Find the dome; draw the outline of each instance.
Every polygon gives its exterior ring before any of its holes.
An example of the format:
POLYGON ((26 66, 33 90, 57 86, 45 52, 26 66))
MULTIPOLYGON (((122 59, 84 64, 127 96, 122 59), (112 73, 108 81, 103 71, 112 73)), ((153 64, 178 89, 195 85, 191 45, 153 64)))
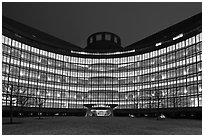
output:
POLYGON ((114 50, 118 50, 122 49, 121 44, 121 42, 120 37, 115 34, 108 32, 97 32, 99 33, 95 33, 89 36, 87 40, 87 45, 86 49, 90 49, 94 51, 99 52, 114 50))

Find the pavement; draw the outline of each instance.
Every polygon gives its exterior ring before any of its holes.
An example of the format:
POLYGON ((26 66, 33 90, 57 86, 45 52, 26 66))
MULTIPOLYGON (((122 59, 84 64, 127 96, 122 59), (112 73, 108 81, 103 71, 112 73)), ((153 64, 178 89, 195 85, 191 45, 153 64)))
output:
POLYGON ((130 118, 132 117, 83 117, 65 116, 61 117, 57 116, 55 117, 43 117, 39 120, 38 117, 26 117, 16 118, 18 117, 13 118, 13 124, 9 124, 9 118, 2 117, 2 134, 5 135, 202 135, 202 120, 190 119, 169 119, 171 118, 157 120, 156 118, 140 117, 130 118))

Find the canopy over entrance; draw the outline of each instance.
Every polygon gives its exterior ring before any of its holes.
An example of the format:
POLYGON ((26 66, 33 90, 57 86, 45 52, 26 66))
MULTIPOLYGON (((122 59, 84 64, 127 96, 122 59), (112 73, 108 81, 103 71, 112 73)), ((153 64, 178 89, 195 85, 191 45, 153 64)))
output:
POLYGON ((86 116, 104 116, 108 117, 109 116, 113 116, 113 109, 117 106, 119 105, 115 104, 104 104, 106 105, 102 104, 84 104, 84 105, 87 109, 86 116))

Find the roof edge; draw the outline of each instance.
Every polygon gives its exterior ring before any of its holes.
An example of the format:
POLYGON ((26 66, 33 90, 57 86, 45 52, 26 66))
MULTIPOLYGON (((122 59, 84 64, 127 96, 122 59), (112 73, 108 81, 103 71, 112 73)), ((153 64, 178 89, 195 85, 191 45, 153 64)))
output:
POLYGON ((81 50, 82 48, 69 42, 65 41, 61 39, 51 35, 39 30, 24 24, 17 21, 9 18, 5 16, 2 16, 2 28, 4 28, 8 29, 21 36, 24 37, 28 38, 41 43, 45 43, 47 45, 52 45, 50 46, 55 47, 67 50, 67 49, 71 50, 72 49, 81 50))

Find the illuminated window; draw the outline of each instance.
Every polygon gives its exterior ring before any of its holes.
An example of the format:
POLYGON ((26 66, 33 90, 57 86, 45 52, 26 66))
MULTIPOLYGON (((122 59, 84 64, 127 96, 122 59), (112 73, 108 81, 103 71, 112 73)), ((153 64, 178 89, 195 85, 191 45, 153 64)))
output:
POLYGON ((10 45, 11 45, 12 40, 10 39, 12 38, 8 38, 7 44, 10 45))
POLYGON ((24 46, 26 46, 26 50, 30 51, 31 47, 27 45, 24 46))
POLYGON ((6 36, 2 35, 2 43, 5 43, 5 37, 6 36))
POLYGON ((196 36, 196 42, 200 42, 200 35, 198 33, 196 36))
POLYGON ((193 45, 194 43, 195 45, 195 37, 190 38, 193 40, 191 40, 193 45))
MULTIPOLYGON (((155 94, 156 89, 161 90, 163 96, 167 99, 168 107, 175 107, 170 97, 175 97, 177 92, 180 99, 185 100, 176 106, 181 107, 198 106, 198 101, 202 100, 200 96, 196 94, 202 94, 202 85, 200 84, 202 79, 202 64, 201 59, 202 43, 196 43, 201 41, 201 34, 200 34, 175 44, 159 50, 137 55, 117 58, 104 58, 72 57, 45 51, 25 44, 18 41, 13 41, 11 50, 10 46, 2 45, 3 54, 2 59, 2 83, 6 82, 6 77, 10 73, 10 78, 7 80, 14 81, 21 86, 25 83, 27 92, 31 93, 40 94, 46 91, 45 96, 50 101, 44 107, 60 107, 61 99, 66 99, 63 103, 68 105, 64 108, 82 108, 82 106, 84 99, 93 98, 89 101, 102 102, 106 102, 105 98, 109 98, 109 103, 113 102, 120 105, 120 108, 132 108, 131 99, 139 97, 145 99, 145 100, 138 101, 143 108, 149 108, 145 106, 148 101, 148 90, 151 90, 151 95, 155 94), (118 102, 111 100, 115 97, 113 90, 119 91, 120 101, 118 102), (97 91, 94 94, 86 94, 93 90, 97 91), (107 93, 97 92, 99 91, 111 91, 107 93), (38 84, 38 91, 35 89, 38 84), (31 48, 32 53, 28 52, 31 48), (167 90, 166 88, 170 88, 172 90, 167 90), (184 48, 187 43, 188 47, 184 48), (23 48, 22 52, 19 48, 23 48), (165 53, 167 49, 168 54, 165 53), (128 94, 126 92, 131 90, 128 94), (195 98, 190 96, 197 96, 195 98), (56 100, 57 97, 60 101, 56 100), (10 60, 10 54, 12 57, 10 60), (49 64, 46 67, 45 64, 49 64), (99 75, 102 78, 98 78, 99 75)), ((92 53, 76 51, 72 51, 72 53, 90 55, 113 55, 129 53, 134 53, 135 49, 129 51, 125 51, 109 53, 92 53)), ((2 41, 4 43, 9 43, 12 39, 3 36, 2 41)), ((117 40, 115 36, 113 40, 117 40)))
POLYGON ((192 38, 189 38, 189 45, 192 45, 192 38))
POLYGON ((167 47, 167 52, 170 52, 170 47, 167 47))
POLYGON ((200 33, 200 41, 202 41, 202 33, 200 33))
POLYGON ((186 46, 189 46, 189 39, 187 39, 186 42, 186 46))
POLYGON ((5 36, 4 36, 2 41, 4 44, 8 44, 8 38, 5 36))

